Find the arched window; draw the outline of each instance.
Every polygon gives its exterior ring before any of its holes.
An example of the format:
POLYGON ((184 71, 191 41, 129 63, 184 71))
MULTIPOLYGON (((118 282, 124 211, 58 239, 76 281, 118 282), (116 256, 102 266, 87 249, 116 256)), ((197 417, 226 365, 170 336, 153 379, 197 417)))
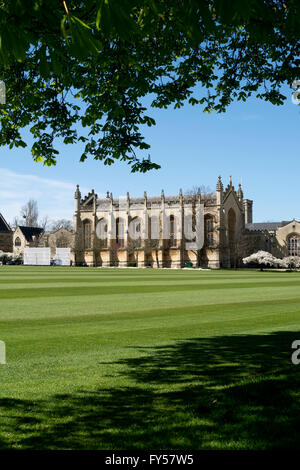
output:
POLYGON ((151 242, 158 242, 159 238, 160 224, 159 217, 156 215, 151 215, 148 219, 148 237, 151 242))
POLYGON ((300 256, 300 235, 294 234, 288 238, 288 255, 291 256, 300 256))
POLYGON ((124 227, 124 223, 123 219, 119 218, 116 221, 116 241, 119 248, 123 248, 124 246, 124 235, 125 231, 124 227))
POLYGON ((87 249, 91 249, 91 239, 92 229, 92 225, 91 221, 84 221, 83 225, 84 239, 84 248, 87 249))
POLYGON ((175 247, 176 245, 176 221, 174 215, 171 215, 170 218, 170 247, 175 247))
POLYGON ((129 227, 128 236, 129 234, 130 244, 136 248, 140 247, 141 245, 141 234, 142 236, 141 227, 141 221, 140 217, 134 217, 130 222, 129 227))
POLYGON ((108 244, 108 227, 107 220, 104 218, 103 218, 97 223, 96 230, 97 238, 99 239, 101 248, 107 248, 108 244))
POLYGON ((15 246, 17 247, 21 246, 21 239, 18 237, 16 237, 15 242, 15 246))
POLYGON ((235 211, 231 208, 228 213, 228 234, 229 244, 234 244, 235 240, 236 224, 236 216, 235 211))
POLYGON ((237 262, 238 258, 238 249, 236 237, 236 216, 235 212, 231 207, 228 212, 228 235, 229 249, 230 263, 230 267, 236 267, 237 262))
POLYGON ((209 215, 205 217, 205 233, 206 243, 208 246, 212 246, 214 243, 214 220, 212 216, 210 215, 209 215))

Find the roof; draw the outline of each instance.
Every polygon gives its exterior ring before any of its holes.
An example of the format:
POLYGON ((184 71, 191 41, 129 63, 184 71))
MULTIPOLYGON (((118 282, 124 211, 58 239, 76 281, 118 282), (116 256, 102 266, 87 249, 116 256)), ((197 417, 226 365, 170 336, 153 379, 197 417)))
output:
POLYGON ((246 229, 250 230, 251 231, 270 231, 275 230, 288 224, 291 221, 283 221, 279 222, 268 222, 245 224, 246 229))
POLYGON ((22 226, 18 226, 19 230, 20 229, 24 236, 27 241, 29 242, 33 240, 33 236, 40 236, 44 231, 45 230, 39 227, 32 227, 22 226))
MULTIPOLYGON (((104 199, 97 199, 97 207, 100 207, 104 210, 109 210, 111 206, 111 198, 106 198, 104 199)), ((174 195, 172 196, 165 196, 164 199, 166 204, 179 204, 180 199, 180 195, 174 195)), ((201 201, 205 203, 208 202, 215 202, 216 198, 216 193, 210 194, 201 194, 201 201)), ((140 205, 144 205, 145 201, 145 197, 130 197, 129 202, 130 200, 130 206, 136 204, 140 205)), ((161 196, 147 196, 147 204, 161 204, 162 199, 161 196)), ((192 195, 183 195, 183 203, 192 203, 198 195, 190 194, 192 195)), ((113 205, 117 207, 120 203, 125 206, 127 203, 125 197, 118 199, 119 198, 113 199, 113 205)))
POLYGON ((71 230, 65 227, 62 227, 58 228, 58 229, 46 232, 45 233, 45 234, 50 235, 56 233, 60 231, 66 231, 72 234, 73 233, 73 229, 71 229, 71 230))
POLYGON ((0 214, 0 232, 10 232, 11 230, 11 229, 5 220, 1 213, 0 214))

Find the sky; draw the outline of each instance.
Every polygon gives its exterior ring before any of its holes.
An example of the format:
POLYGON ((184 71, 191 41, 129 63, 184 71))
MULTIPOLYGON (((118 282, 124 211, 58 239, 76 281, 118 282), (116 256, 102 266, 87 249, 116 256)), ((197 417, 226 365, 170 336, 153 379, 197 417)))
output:
POLYGON ((74 193, 78 183, 83 197, 93 188, 100 198, 110 191, 115 198, 126 195, 127 191, 133 196, 142 196, 145 190, 149 196, 160 195, 162 188, 167 196, 177 194, 181 188, 185 191, 195 186, 205 185, 214 190, 220 174, 225 187, 231 174, 235 188, 241 181, 245 198, 253 200, 253 222, 300 219, 299 193, 300 179, 300 147, 299 140, 300 108, 291 102, 291 90, 287 86, 285 93, 288 98, 283 106, 275 106, 255 98, 231 104, 225 114, 205 114, 200 107, 187 105, 177 111, 171 108, 164 110, 151 109, 147 114, 156 119, 156 126, 142 128, 147 141, 152 146, 149 151, 152 160, 161 165, 161 169, 142 174, 131 173, 128 164, 119 162, 107 168, 102 162, 89 159, 82 163, 79 161, 82 149, 80 145, 59 145, 59 154, 56 167, 46 167, 32 160, 30 147, 17 149, 0 148, 0 211, 9 223, 18 215, 22 206, 31 198, 37 199, 40 216, 54 220, 62 218, 72 219, 74 208, 74 193))

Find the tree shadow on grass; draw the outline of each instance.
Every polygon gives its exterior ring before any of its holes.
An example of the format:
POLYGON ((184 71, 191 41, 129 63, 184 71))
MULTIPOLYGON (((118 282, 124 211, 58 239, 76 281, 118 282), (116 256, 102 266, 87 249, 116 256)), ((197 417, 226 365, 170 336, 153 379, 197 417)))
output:
POLYGON ((0 400, 1 420, 0 448, 61 449, 177 449, 224 449, 228 448, 257 449, 300 448, 300 367, 291 363, 291 344, 296 339, 300 339, 300 332, 277 332, 265 335, 222 336, 210 338, 194 338, 159 347, 139 348, 140 357, 125 359, 114 364, 121 366, 120 381, 134 385, 110 389, 100 388, 96 391, 82 390, 75 394, 54 395, 50 400, 38 401, 6 399, 0 400))

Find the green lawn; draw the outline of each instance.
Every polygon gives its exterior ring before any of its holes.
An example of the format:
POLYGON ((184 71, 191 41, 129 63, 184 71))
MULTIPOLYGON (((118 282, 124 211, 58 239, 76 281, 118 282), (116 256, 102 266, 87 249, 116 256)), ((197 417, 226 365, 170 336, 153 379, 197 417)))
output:
POLYGON ((111 269, 46 267, 0 266, 0 339, 7 343, 7 365, 0 365, 0 448, 31 449, 173 449, 260 449, 300 447, 300 366, 291 364, 292 342, 300 337, 300 273, 245 271, 219 271, 111 269))

